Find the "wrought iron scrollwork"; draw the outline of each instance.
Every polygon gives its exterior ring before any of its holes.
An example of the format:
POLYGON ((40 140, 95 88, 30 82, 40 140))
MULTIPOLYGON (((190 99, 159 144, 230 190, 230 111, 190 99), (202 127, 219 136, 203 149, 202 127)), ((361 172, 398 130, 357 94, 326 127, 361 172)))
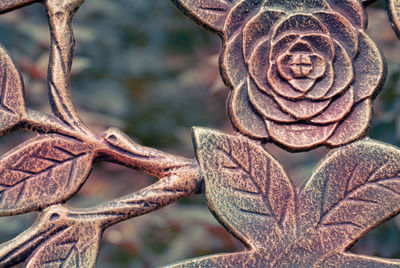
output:
MULTIPOLYGON (((48 16, 51 44, 48 74, 48 91, 53 114, 47 115, 27 107, 22 76, 6 50, 0 46, 0 132, 2 136, 19 129, 33 132, 37 135, 0 157, 0 216, 10 216, 40 210, 39 216, 33 226, 12 240, 0 245, 0 265, 9 266, 24 263, 26 267, 95 267, 102 231, 116 223, 154 211, 183 197, 203 193, 210 209, 225 228, 245 244, 248 249, 242 252, 209 256, 182 262, 169 267, 272 267, 293 266, 400 267, 400 261, 351 254, 346 250, 369 230, 400 212, 400 152, 398 148, 368 138, 373 102, 385 80, 386 68, 384 57, 377 46, 366 34, 367 20, 365 6, 373 1, 341 0, 173 0, 176 6, 197 23, 220 36, 222 41, 220 64, 222 77, 231 90, 228 98, 227 113, 237 134, 231 135, 205 128, 193 128, 195 159, 184 158, 139 145, 118 129, 112 128, 99 135, 85 125, 73 103, 70 92, 70 76, 74 45, 72 19, 84 0, 3 0, 0 4, 0 14, 37 2, 42 4, 48 16), (109 161, 156 176, 160 181, 139 191, 92 208, 76 209, 65 204, 83 185, 96 161, 109 161), (300 189, 296 189, 282 166, 265 148, 265 143, 274 143, 290 151, 306 151, 325 145, 333 150, 318 164, 309 181, 300 189)), ((388 8, 393 27, 399 33, 400 1, 388 0, 388 8)))

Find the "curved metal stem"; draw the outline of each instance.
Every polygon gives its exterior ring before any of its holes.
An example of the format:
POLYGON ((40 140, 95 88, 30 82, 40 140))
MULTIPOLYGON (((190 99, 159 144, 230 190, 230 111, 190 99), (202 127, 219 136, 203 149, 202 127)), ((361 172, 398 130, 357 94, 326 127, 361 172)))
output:
POLYGON ((184 197, 199 194, 201 191, 202 180, 198 169, 194 167, 181 170, 175 175, 163 178, 158 182, 145 188, 133 193, 112 201, 104 203, 98 206, 86 209, 78 210, 74 210, 67 216, 76 219, 88 218, 99 223, 102 228, 104 229, 127 219, 140 216, 151 212, 175 202, 184 197))
POLYGON ((41 1, 42 0, 1 0, 0 3, 0 14, 3 14, 26 5, 41 1))
MULTIPOLYGON (((25 261, 36 249, 46 243, 57 234, 71 228, 93 228, 94 232, 100 233, 107 228, 124 220, 146 214, 172 203, 183 197, 197 194, 201 192, 202 180, 199 165, 195 160, 172 155, 136 144, 120 131, 116 129, 110 129, 97 145, 99 158, 105 158, 158 177, 160 181, 136 192, 91 208, 83 209, 71 208, 64 205, 55 205, 44 210, 32 227, 12 240, 0 245, 0 265, 13 265, 25 261)), ((65 131, 64 123, 57 123, 53 118, 38 114, 27 113, 31 115, 30 128, 44 126, 43 122, 48 121, 44 131, 65 131)), ((91 237, 80 234, 73 234, 78 242, 81 238, 84 244, 91 237)), ((98 245, 99 241, 93 242, 98 245)))
POLYGON ((48 70, 48 85, 50 101, 54 114, 62 120, 66 125, 90 135, 90 132, 81 120, 73 103, 70 91, 70 75, 75 41, 72 28, 72 18, 84 0, 45 0, 44 5, 48 16, 51 38, 51 45, 50 58, 48 70))

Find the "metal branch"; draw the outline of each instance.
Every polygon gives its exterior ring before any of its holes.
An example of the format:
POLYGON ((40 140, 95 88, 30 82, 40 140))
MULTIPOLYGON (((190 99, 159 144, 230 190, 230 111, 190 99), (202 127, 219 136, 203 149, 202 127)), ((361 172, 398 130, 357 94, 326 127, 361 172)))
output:
POLYGON ((199 165, 196 160, 177 156, 165 153, 154 149, 139 145, 133 141, 121 131, 114 128, 112 128, 105 132, 103 139, 103 143, 97 145, 99 158, 104 159, 147 173, 160 179, 160 181, 139 191, 109 202, 105 203, 93 208, 71 213, 69 217, 85 218, 86 217, 93 218, 101 224, 102 228, 106 228, 121 221, 148 213, 172 203, 183 197, 197 194, 201 192, 202 179, 199 165))
MULTIPOLYGON (((72 230, 70 236, 87 248, 98 244, 100 240, 95 237, 95 241, 83 231, 90 227, 93 232, 100 234, 107 228, 124 220, 146 214, 172 203, 183 197, 201 193, 202 183, 201 172, 197 161, 164 153, 153 149, 138 145, 117 129, 110 129, 105 134, 103 138, 96 144, 98 157, 125 165, 158 177, 160 181, 141 190, 136 192, 91 208, 83 209, 72 208, 61 205, 50 206, 41 213, 36 222, 32 227, 14 239, 0 246, 0 265, 13 265, 27 260, 34 261, 39 259, 35 256, 37 248, 43 248, 50 243, 58 244, 62 242, 62 232, 72 230)), ((46 130, 64 131, 65 127, 62 122, 57 122, 52 118, 39 114, 29 113, 31 119, 30 126, 33 128, 45 125, 40 122, 47 122, 46 130)), ((85 260, 90 260, 94 263, 97 254, 93 254, 85 260)), ((45 254, 51 254, 50 250, 45 254)))
MULTIPOLYGON (((107 228, 122 221, 148 213, 172 203, 183 197, 194 195, 200 193, 202 182, 198 167, 183 168, 174 175, 165 178, 154 184, 139 191, 92 208, 84 209, 76 209, 60 205, 56 205, 45 209, 38 218, 35 224, 29 229, 12 240, 0 245, 0 265, 10 266, 23 262, 32 255, 31 260, 39 258, 35 256, 35 249, 42 247, 52 242, 55 246, 62 243, 62 239, 55 236, 66 230, 76 228, 74 232, 70 234, 69 240, 75 240, 82 244, 82 247, 93 247, 90 249, 95 249, 95 245, 99 246, 100 240, 90 236, 84 231, 91 228, 93 233, 101 233, 107 228), (93 242, 91 239, 98 240, 93 242)), ((95 263, 97 252, 88 256, 85 260, 95 263)))
POLYGON ((50 100, 53 111, 55 115, 72 128, 80 130, 87 134, 91 134, 80 118, 72 101, 70 90, 70 75, 74 46, 75 42, 72 27, 72 18, 84 0, 46 0, 44 4, 48 16, 51 36, 51 45, 50 58, 48 72, 48 84, 50 100))
POLYGON ((115 128, 111 128, 106 131, 102 138, 102 143, 97 144, 98 155, 100 159, 102 159, 144 172, 155 177, 160 178, 171 176, 184 169, 187 168, 197 167, 197 162, 192 159, 190 159, 162 152, 158 150, 140 145, 133 141, 125 134, 121 131, 115 128))
POLYGON ((0 3, 0 14, 6 13, 15 9, 37 2, 41 1, 39 0, 1 0, 0 3))
POLYGON ((175 202, 183 197, 199 194, 201 191, 202 180, 198 166, 179 169, 176 174, 162 179, 158 182, 136 192, 123 197, 100 205, 95 207, 78 211, 76 210, 71 212, 67 217, 79 219, 86 218, 98 222, 103 229, 107 228, 124 220, 146 214, 175 202))
POLYGON ((51 133, 55 133, 78 138, 82 139, 87 139, 87 136, 83 133, 79 131, 72 129, 57 117, 53 115, 49 115, 33 110, 27 110, 27 116, 21 122, 17 127, 17 128, 41 134, 51 133))

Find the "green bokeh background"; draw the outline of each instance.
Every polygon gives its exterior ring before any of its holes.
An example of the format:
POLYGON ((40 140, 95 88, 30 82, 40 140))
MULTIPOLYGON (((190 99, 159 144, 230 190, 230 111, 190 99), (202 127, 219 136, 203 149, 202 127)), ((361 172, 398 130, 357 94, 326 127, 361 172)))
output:
MULTIPOLYGON (((119 127, 142 144, 184 156, 193 157, 190 135, 190 127, 196 125, 217 128, 229 132, 233 132, 225 113, 225 101, 228 93, 219 76, 218 63, 219 39, 191 22, 167 0, 87 0, 75 17, 74 30, 77 38, 72 80, 72 95, 82 117, 89 126, 99 133, 110 126, 119 127)), ((130 220, 111 228, 105 232, 97 267, 152 267, 207 254, 238 251, 244 247, 220 226, 208 211, 202 196, 181 199, 181 201, 151 214, 130 220)), ((50 112, 47 96, 46 77, 49 46, 49 36, 46 18, 40 5, 36 4, 0 17, 0 41, 9 51, 23 72, 30 107, 46 112, 50 112)), ((383 90, 374 106, 375 111, 371 137, 400 146, 400 84, 400 41, 395 38, 384 9, 384 0, 369 9, 369 33, 383 49, 388 60, 389 74, 383 90)), ((98 163, 84 188, 70 201, 74 206, 86 207, 130 193, 153 183, 155 179, 137 172, 111 164, 98 163)), ((352 250, 358 253, 400 259, 400 218, 394 218, 369 233, 353 246, 352 250)), ((328 150, 323 148, 307 153, 290 154, 271 145, 269 149, 282 163, 298 186, 309 177, 312 169, 328 150)), ((36 215, 32 214, 0 218, 0 242, 4 242, 14 237, 32 223, 36 215)), ((23 132, 11 134, 0 139, 0 152, 4 153, 31 136, 23 132)))

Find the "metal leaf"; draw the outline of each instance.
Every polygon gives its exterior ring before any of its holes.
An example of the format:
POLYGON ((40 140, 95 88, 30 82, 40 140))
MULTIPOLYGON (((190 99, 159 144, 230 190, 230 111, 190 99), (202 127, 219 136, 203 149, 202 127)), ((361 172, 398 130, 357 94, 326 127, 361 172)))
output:
POLYGON ((97 257, 99 248, 99 244, 102 230, 96 226, 78 224, 66 228, 49 239, 38 248, 27 261, 26 268, 42 267, 95 267, 97 257))
POLYGON ((392 260, 381 258, 370 257, 366 256, 362 256, 349 253, 345 253, 341 254, 335 254, 330 256, 319 265, 323 267, 349 267, 347 268, 359 267, 380 268, 399 267, 400 263, 398 260, 392 260))
POLYGON ((311 251, 318 249, 322 255, 333 251, 340 252, 345 250, 369 230, 396 214, 400 212, 400 168, 398 164, 400 160, 400 149, 367 138, 361 141, 344 147, 333 152, 324 159, 302 191, 299 219, 300 231, 304 233, 314 233, 307 238, 311 241, 308 247, 307 254, 311 254, 311 251))
POLYGON ((17 147, 11 152, 3 156, 0 160, 0 216, 23 213, 34 210, 69 199, 80 187, 87 177, 92 167, 93 155, 93 149, 81 141, 69 137, 53 134, 49 135, 45 135, 34 138, 17 147))
POLYGON ((227 135, 213 130, 199 128, 195 128, 193 132, 196 153, 205 181, 205 196, 210 208, 219 221, 231 232, 249 246, 253 248, 262 248, 269 244, 272 252, 275 247, 279 247, 295 233, 295 194, 294 187, 279 163, 259 145, 243 137, 227 135))
POLYGON ((22 77, 11 58, 9 56, 4 48, 0 46, 0 135, 4 135, 8 131, 17 124, 26 113, 26 106, 24 92, 24 87, 22 77))
POLYGON ((177 267, 188 267, 206 265, 217 266, 224 260, 229 261, 234 258, 236 263, 253 260, 257 262, 256 267, 290 267, 294 265, 303 266, 345 264, 391 267, 398 264, 397 260, 386 260, 372 257, 353 255, 345 252, 351 245, 369 230, 400 212, 400 166, 400 150, 392 146, 366 139, 341 148, 329 154, 320 164, 296 199, 294 189, 283 169, 261 146, 244 137, 227 135, 216 131, 196 128, 194 132, 195 151, 205 180, 205 196, 211 211, 224 226, 247 245, 256 252, 250 257, 244 252, 235 255, 218 255, 192 260, 178 265, 177 267))
POLYGON ((222 267, 220 268, 227 267, 269 267, 269 263, 263 258, 261 254, 254 251, 249 251, 247 252, 236 253, 230 254, 223 254, 213 255, 206 257, 198 258, 166 266, 166 268, 173 268, 196 267, 222 267))
POLYGON ((4 244, 0 245, 0 267, 4 266, 8 267, 25 262, 25 267, 31 268, 34 267, 95 267, 96 260, 99 248, 101 236, 103 230, 100 225, 95 219, 85 216, 80 216, 76 214, 63 205, 57 205, 49 208, 42 212, 33 226, 12 240, 4 244))
POLYGON ((183 12, 187 14, 194 19, 198 23, 203 26, 214 31, 222 32, 224 26, 225 20, 234 4, 241 1, 237 0, 179 0, 173 0, 177 7, 183 10, 183 12))

